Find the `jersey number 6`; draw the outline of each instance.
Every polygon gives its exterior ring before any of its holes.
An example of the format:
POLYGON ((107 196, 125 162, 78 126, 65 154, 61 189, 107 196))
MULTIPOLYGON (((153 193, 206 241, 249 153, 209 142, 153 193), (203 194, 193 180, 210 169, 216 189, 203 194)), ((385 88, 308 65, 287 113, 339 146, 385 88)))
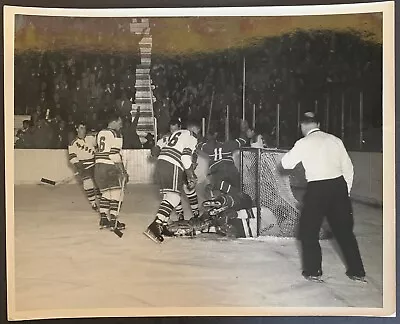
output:
POLYGON ((179 137, 181 134, 181 132, 176 132, 178 133, 175 133, 173 137, 170 138, 168 142, 168 146, 172 147, 176 145, 178 141, 179 137))
POLYGON ((99 152, 103 152, 105 148, 105 137, 103 136, 101 136, 99 140, 99 152))

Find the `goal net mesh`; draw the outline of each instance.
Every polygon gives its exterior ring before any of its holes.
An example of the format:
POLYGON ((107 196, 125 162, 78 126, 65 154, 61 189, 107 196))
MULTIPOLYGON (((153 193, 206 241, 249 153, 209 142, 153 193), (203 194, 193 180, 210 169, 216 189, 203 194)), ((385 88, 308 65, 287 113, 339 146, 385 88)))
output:
MULTIPOLYGON (((287 171, 280 168, 280 160, 287 151, 274 149, 245 148, 240 151, 240 167, 242 191, 251 197, 257 209, 257 230, 259 236, 297 237, 297 232, 300 215, 301 204, 294 195, 292 188, 300 186, 305 183, 304 172, 302 168, 287 171)), ((320 239, 328 238, 328 230, 325 223, 321 230, 320 239)))

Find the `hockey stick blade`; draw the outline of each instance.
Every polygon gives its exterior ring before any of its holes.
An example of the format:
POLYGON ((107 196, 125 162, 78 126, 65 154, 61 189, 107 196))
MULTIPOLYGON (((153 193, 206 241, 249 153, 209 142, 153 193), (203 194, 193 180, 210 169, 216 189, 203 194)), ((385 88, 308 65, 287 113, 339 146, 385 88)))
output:
POLYGON ((113 232, 120 238, 122 238, 123 234, 119 229, 114 229, 113 232))
POLYGON ((41 183, 47 184, 55 186, 56 182, 55 181, 44 178, 42 178, 41 181, 41 183))

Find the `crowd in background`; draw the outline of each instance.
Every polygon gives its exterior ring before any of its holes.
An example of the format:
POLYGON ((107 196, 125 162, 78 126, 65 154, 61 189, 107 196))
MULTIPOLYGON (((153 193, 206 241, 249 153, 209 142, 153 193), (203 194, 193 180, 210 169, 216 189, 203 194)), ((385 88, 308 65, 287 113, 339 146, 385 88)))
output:
MULTIPOLYGON (((26 121, 23 131, 18 134, 19 139, 16 144, 16 148, 66 148, 67 143, 75 136, 75 125, 80 122, 86 122, 88 130, 97 130, 104 126, 105 117, 109 111, 116 110, 121 112, 124 118, 124 131, 129 133, 131 127, 135 126, 130 113, 132 101, 135 96, 135 69, 137 62, 137 57, 121 57, 110 55, 101 56, 97 54, 78 54, 70 55, 58 53, 47 53, 41 54, 27 53, 15 57, 15 114, 30 115, 30 120, 26 121)), ((129 136, 126 141, 129 148, 142 148, 140 141, 129 136)))
MULTIPOLYGON (((220 130, 225 128, 227 106, 229 109, 229 129, 231 138, 238 135, 239 121, 242 116, 243 70, 245 57, 246 78, 245 117, 252 125, 254 106, 256 113, 256 132, 262 135, 267 146, 275 146, 279 128, 279 147, 290 147, 300 135, 297 123, 298 110, 318 110, 323 118, 322 126, 328 131, 342 137, 341 111, 344 106, 344 140, 349 149, 382 150, 382 47, 363 41, 355 34, 326 32, 299 33, 266 39, 249 48, 227 50, 223 52, 185 57, 163 57, 155 53, 152 58, 151 76, 155 95, 154 113, 158 121, 158 134, 165 134, 168 130, 168 120, 177 116, 184 122, 189 119, 209 118, 211 110, 211 125, 220 130), (363 146, 359 148, 360 92, 363 97, 363 146), (277 128, 278 106, 280 123, 277 128)), ((124 137, 127 141, 126 148, 143 148, 137 136, 130 112, 131 104, 135 98, 135 68, 139 60, 137 55, 127 56, 91 54, 47 53, 40 54, 26 53, 15 56, 15 114, 31 114, 31 120, 25 123, 25 130, 20 132, 16 148, 65 148, 68 142, 74 135, 74 124, 82 120, 86 121, 88 128, 96 130, 104 125, 103 120, 108 111, 115 109, 124 115, 124 129, 128 136, 124 137)))

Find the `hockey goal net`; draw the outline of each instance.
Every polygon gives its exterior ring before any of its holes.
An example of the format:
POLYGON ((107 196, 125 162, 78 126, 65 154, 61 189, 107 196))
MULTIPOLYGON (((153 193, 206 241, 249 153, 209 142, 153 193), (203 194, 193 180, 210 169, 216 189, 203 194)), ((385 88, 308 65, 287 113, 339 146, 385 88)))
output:
MULTIPOLYGON (((256 208, 257 214, 257 236, 264 236, 287 237, 297 237, 297 231, 300 217, 301 203, 299 198, 304 193, 305 185, 304 170, 300 165, 294 170, 285 171, 281 169, 280 164, 281 157, 288 151, 276 149, 244 148, 240 152, 240 170, 242 191, 251 197, 256 208), (297 193, 295 198, 293 190, 297 193)), ((328 230, 325 224, 320 234, 320 239, 329 238, 328 230)))

